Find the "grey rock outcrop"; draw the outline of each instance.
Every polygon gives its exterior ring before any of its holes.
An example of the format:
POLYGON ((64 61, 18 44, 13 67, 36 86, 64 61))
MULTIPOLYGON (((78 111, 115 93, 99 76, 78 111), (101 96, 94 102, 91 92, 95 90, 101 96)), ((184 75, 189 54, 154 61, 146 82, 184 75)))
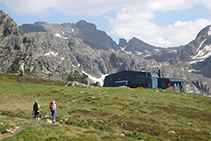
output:
POLYGON ((128 44, 127 43, 126 39, 122 38, 121 39, 120 37, 118 46, 120 47, 124 47, 128 44))
POLYGON ((130 40, 129 40, 126 46, 125 51, 130 52, 131 52, 136 55, 141 54, 139 53, 143 54, 146 54, 148 52, 153 52, 157 49, 161 49, 162 48, 155 47, 146 43, 141 40, 137 38, 134 37, 130 40))
POLYGON ((16 23, 7 15, 2 11, 0 11, 1 22, 0 23, 0 72, 16 73, 22 71, 23 67, 19 67, 24 63, 25 63, 28 58, 30 61, 30 56, 32 56, 32 51, 33 53, 36 49, 34 44, 33 41, 23 34, 23 33, 18 27, 16 23))

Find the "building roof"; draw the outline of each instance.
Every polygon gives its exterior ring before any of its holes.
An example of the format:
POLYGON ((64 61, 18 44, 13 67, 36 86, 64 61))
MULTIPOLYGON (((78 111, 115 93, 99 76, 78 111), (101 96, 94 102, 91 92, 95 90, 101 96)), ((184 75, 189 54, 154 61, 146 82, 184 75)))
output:
POLYGON ((117 77, 121 78, 118 80, 123 80, 121 77, 128 77, 125 79, 124 80, 128 79, 135 77, 139 77, 152 78, 158 78, 160 82, 184 82, 187 80, 183 79, 173 78, 159 77, 159 74, 155 72, 149 72, 135 71, 129 70, 126 70, 122 71, 112 74, 105 76, 108 77, 117 77))
POLYGON ((170 78, 159 78, 159 80, 163 81, 167 82, 165 81, 170 82, 186 82, 186 80, 184 79, 170 78))

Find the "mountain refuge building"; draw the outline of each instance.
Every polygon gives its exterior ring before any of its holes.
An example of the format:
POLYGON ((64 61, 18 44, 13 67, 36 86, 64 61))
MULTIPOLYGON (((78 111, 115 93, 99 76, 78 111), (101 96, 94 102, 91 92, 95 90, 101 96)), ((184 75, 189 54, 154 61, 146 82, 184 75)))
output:
POLYGON ((183 90, 183 83, 187 80, 183 79, 171 78, 166 78, 162 76, 162 73, 160 69, 158 73, 154 72, 149 72, 131 71, 127 71, 117 72, 117 73, 106 76, 104 80, 104 84, 103 87, 111 87, 126 86, 132 88, 142 87, 147 88, 158 88, 170 90, 174 91, 178 91, 182 92, 183 90))

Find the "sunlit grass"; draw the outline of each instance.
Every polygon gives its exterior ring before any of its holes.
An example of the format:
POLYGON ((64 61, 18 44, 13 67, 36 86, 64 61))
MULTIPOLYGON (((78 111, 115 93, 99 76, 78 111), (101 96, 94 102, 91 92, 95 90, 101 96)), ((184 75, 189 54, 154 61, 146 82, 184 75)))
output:
POLYGON ((1 75, 0 86, 1 96, 0 103, 0 110, 1 114, 10 117, 19 117, 19 123, 23 126, 23 130, 15 136, 9 138, 9 140, 29 140, 32 136, 36 140, 110 140, 136 140, 140 139, 147 140, 211 140, 211 99, 205 96, 168 91, 164 91, 159 89, 145 89, 143 88, 131 89, 123 87, 109 88, 88 88, 66 87, 55 82, 52 84, 43 84, 42 80, 40 84, 32 82, 30 83, 24 81, 18 82, 20 76, 9 76, 1 75), (58 113, 56 114, 58 125, 48 123, 43 119, 39 122, 36 123, 32 117, 32 107, 35 100, 37 100, 41 106, 41 113, 42 117, 51 115, 48 108, 50 100, 55 100, 58 108, 58 113), (16 81, 15 77, 19 77, 16 81))

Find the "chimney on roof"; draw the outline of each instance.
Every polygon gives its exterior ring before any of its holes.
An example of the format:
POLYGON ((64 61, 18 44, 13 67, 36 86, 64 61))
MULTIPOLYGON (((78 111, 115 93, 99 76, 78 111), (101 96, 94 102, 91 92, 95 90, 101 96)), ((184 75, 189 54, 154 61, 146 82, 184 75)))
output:
POLYGON ((163 77, 161 69, 160 68, 158 73, 159 77, 163 77))

